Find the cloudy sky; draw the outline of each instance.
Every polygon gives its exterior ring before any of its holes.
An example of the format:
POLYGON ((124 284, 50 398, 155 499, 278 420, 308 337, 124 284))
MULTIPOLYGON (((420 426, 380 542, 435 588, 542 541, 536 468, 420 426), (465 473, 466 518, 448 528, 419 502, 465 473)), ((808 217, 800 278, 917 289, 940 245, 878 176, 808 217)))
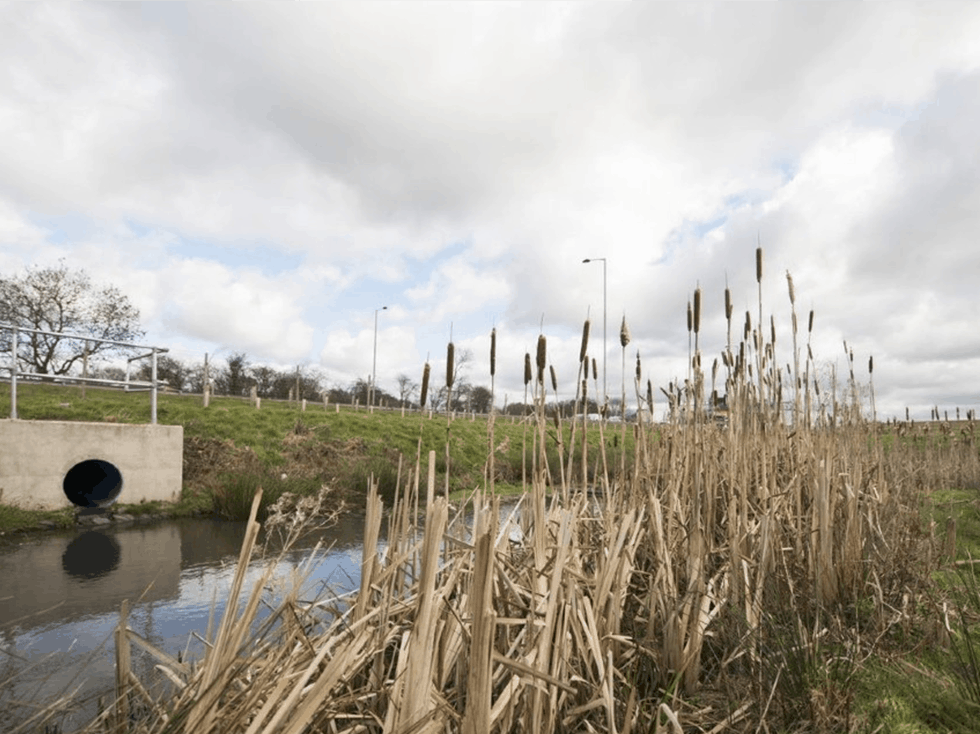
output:
POLYGON ((603 313, 607 318, 609 391, 619 393, 619 324, 625 313, 645 374, 658 387, 687 373, 686 305, 698 284, 703 290, 702 348, 708 365, 725 344, 724 287, 731 287, 736 314, 758 310, 754 253, 760 241, 765 253, 764 308, 775 316, 782 363, 790 360, 786 271, 792 272, 800 314, 815 310, 813 350, 818 361, 845 370, 845 338, 864 381, 872 354, 878 406, 884 417, 980 407, 980 4, 382 3, 311 4, 5 4, 0 7, 0 274, 64 259, 121 288, 140 309, 147 339, 189 362, 244 351, 254 362, 315 367, 341 386, 371 373, 375 311, 378 307, 378 386, 394 392, 399 372, 419 379, 427 355, 441 377, 450 329, 457 348, 472 349, 471 382, 489 385, 489 333, 497 327, 497 402, 523 400, 523 358, 543 328, 565 398, 573 395, 582 323, 592 315, 591 352, 602 364, 603 313))

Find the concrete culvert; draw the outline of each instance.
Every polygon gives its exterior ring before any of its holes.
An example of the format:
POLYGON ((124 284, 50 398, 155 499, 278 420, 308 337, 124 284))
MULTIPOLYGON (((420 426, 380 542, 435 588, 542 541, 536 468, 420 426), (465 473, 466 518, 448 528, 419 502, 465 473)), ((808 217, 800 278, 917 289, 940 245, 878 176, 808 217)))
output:
POLYGON ((63 481, 63 489, 67 498, 75 505, 88 508, 104 508, 110 506, 121 494, 123 483, 122 475, 117 467, 110 462, 100 459, 90 459, 75 464, 66 474, 63 481))

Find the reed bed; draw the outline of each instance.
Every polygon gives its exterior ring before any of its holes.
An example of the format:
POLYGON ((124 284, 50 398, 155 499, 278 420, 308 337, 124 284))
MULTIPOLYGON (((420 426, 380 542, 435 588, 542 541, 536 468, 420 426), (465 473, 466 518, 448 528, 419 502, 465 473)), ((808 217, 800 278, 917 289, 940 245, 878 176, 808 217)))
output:
MULTIPOLYGON (((778 367, 774 320, 757 322, 747 313, 742 341, 733 346, 731 297, 726 287, 724 312, 730 336, 720 355, 725 401, 718 400, 719 361, 705 374, 699 339, 704 312, 700 287, 687 314, 692 339, 689 377, 667 390, 669 421, 633 423, 632 453, 607 458, 604 439, 597 457, 585 452, 587 433, 607 428, 573 420, 568 441, 559 417, 554 426, 545 418, 547 349, 540 337, 533 372, 530 354, 525 355, 525 383, 538 409, 529 420, 528 491, 506 518, 486 482, 473 490, 470 516, 452 508, 434 483, 434 453, 405 470, 393 507, 385 508, 372 484, 367 510, 360 590, 350 598, 329 603, 299 598, 299 580, 257 621, 271 578, 259 579, 241 609, 232 603, 201 660, 186 671, 166 669, 176 691, 166 700, 149 701, 134 682, 121 682, 118 701, 86 731, 160 733, 440 732, 855 731, 854 681, 868 657, 900 645, 914 628, 921 646, 949 641, 950 617, 930 602, 931 572, 943 565, 945 537, 922 520, 921 503, 931 482, 980 482, 973 425, 940 441, 915 438, 910 427, 885 427, 866 418, 854 370, 831 399, 819 396, 812 356, 798 335, 792 279, 787 278, 792 306, 792 366, 778 367), (559 467, 547 460, 557 444, 559 467), (385 521, 388 543, 377 545, 385 521)), ((257 494, 230 599, 235 601, 259 531, 257 494)), ((586 405, 590 361, 586 321, 579 361, 577 398, 586 405)), ((653 415, 653 391, 636 357, 635 400, 653 415)), ((628 329, 622 329, 624 385, 628 329)), ((762 248, 756 252, 757 279, 762 279, 762 248)))

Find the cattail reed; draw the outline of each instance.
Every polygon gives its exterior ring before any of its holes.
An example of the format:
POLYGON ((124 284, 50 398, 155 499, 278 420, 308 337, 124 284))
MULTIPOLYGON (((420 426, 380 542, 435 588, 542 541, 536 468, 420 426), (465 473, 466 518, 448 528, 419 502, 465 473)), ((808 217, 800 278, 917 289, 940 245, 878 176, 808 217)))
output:
POLYGON ((687 329, 689 333, 693 331, 693 317, 692 306, 690 301, 688 301, 687 306, 687 329))
POLYGON ((763 251, 760 245, 756 250, 756 273, 757 283, 761 284, 761 282, 763 275, 763 251))
POLYGON ((640 354, 637 350, 636 359, 636 365, 635 376, 637 384, 641 384, 641 363, 640 354))
POLYGON ((701 290, 699 286, 694 293, 693 322, 693 330, 696 335, 699 333, 700 329, 701 307, 701 290))
POLYGON ((558 389, 557 386, 557 378, 555 369, 553 364, 549 366, 550 371, 550 375, 553 388, 553 390, 557 396, 558 389))
POLYGON ((495 367, 496 359, 495 361, 496 349, 496 330, 494 327, 491 332, 490 355, 490 373, 491 377, 495 377, 495 367))
POLYGON ((809 313, 808 326, 808 334, 811 334, 813 329, 814 315, 814 311, 811 309, 809 313))
POLYGON ((597 363, 595 358, 592 358, 591 362, 592 370, 593 380, 597 380, 597 363))
POLYGON ((622 321, 620 334, 620 338, 621 346, 624 348, 629 344, 631 339, 631 335, 624 314, 622 321))
POLYGON ((542 334, 538 337, 536 353, 537 379, 538 383, 544 384, 544 375, 546 364, 546 337, 542 334))
POLYGON ((447 348, 446 371, 446 385, 447 389, 451 389, 454 381, 454 344, 450 341, 447 348))
POLYGON ((532 373, 531 362, 529 353, 525 353, 524 372, 524 383, 526 387, 529 384, 532 378, 532 373))
POLYGON ((584 323, 583 328, 579 360, 581 365, 586 359, 587 349, 590 331, 590 320, 586 319, 584 323))
POLYGON ((420 408, 424 408, 427 399, 430 374, 430 365, 427 361, 424 366, 420 397, 420 408))

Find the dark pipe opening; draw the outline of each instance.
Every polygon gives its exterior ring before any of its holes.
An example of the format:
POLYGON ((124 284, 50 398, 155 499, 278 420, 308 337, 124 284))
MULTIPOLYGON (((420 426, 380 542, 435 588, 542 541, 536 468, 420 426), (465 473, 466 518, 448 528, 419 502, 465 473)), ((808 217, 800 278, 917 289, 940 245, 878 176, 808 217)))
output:
POLYGON ((104 508, 110 506, 119 496, 122 490, 123 482, 122 476, 117 467, 110 462, 99 459, 89 459, 74 465, 66 474, 63 481, 63 490, 66 496, 73 504, 85 508, 104 508))

